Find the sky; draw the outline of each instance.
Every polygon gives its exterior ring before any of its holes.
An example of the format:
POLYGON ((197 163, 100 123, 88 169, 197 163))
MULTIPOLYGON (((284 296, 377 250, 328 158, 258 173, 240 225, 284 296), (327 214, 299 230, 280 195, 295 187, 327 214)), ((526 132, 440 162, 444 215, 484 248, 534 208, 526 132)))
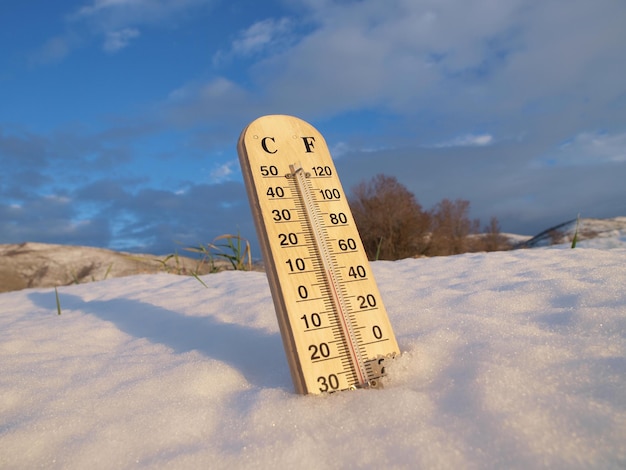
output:
POLYGON ((443 198, 469 200, 472 215, 486 225, 492 215, 498 218, 503 231, 531 235, 575 217, 612 217, 626 214, 626 2, 611 0, 377 0, 275 0, 267 2, 211 0, 2 0, 0 16, 0 243, 42 242, 85 245, 162 254, 207 242, 224 233, 239 233, 256 244, 256 237, 235 147, 241 131, 253 120, 267 114, 290 114, 310 122, 325 136, 345 190, 380 173, 397 177, 427 210, 443 198))

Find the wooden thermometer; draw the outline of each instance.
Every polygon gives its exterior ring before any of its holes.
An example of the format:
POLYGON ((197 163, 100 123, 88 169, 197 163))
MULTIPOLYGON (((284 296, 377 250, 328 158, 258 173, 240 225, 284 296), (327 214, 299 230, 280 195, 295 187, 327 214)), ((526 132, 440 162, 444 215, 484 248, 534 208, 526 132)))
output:
POLYGON ((399 349, 346 198, 324 138, 313 126, 297 118, 283 115, 269 115, 255 120, 244 129, 238 142, 238 152, 265 264, 280 329, 296 392, 316 394, 348 389, 381 387, 380 379, 385 373, 384 362, 398 354, 399 349))

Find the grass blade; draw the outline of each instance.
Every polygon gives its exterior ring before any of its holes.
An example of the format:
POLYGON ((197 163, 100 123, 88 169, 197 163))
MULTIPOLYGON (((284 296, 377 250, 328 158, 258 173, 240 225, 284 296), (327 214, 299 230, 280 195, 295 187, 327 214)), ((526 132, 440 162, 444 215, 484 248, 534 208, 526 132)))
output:
POLYGON ((104 280, 106 280, 111 271, 113 264, 113 262, 111 262, 108 267, 105 273, 103 281, 104 280))
POLYGON ((191 273, 193 277, 201 283, 204 287, 208 289, 208 287, 204 281, 200 278, 196 272, 192 272, 194 273, 191 273))
POLYGON ((62 312, 61 311, 60 301, 57 289, 55 286, 55 292, 57 311, 58 315, 61 315, 62 312))
POLYGON ((383 237, 380 237, 375 257, 375 261, 378 261, 379 259, 380 252, 381 250, 381 246, 383 241, 383 237))
POLYGON ((580 214, 578 214, 574 236, 572 241, 571 248, 573 249, 576 247, 578 239, 579 226, 580 218, 580 214))

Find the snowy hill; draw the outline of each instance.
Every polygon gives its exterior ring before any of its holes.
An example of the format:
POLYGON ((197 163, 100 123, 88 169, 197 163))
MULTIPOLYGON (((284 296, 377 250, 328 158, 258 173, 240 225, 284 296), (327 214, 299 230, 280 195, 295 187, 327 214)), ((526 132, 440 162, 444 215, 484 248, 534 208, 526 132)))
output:
POLYGON ((31 287, 50 287, 75 284, 145 273, 169 272, 180 274, 206 274, 215 269, 226 269, 229 263, 216 258, 209 263, 197 259, 181 256, 164 256, 119 252, 107 249, 92 247, 50 244, 28 242, 19 244, 0 244, 0 293, 31 287))
MULTIPOLYGON (((210 261, 176 255, 164 256, 119 252, 102 248, 78 246, 47 244, 30 242, 18 244, 0 244, 0 293, 32 287, 50 287, 75 284, 145 273, 167 272, 179 274, 205 274, 215 270, 229 269, 231 264, 216 254, 210 261)), ((626 248, 626 217, 617 217, 612 219, 581 219, 579 230, 579 246, 592 247, 603 249, 622 247, 626 248)), ((512 234, 501 234, 511 246, 522 248, 532 248, 557 245, 570 246, 576 227, 576 219, 548 229, 534 237, 512 234)), ((262 262, 254 265, 253 269, 262 270, 262 262)))
POLYGON ((570 247, 576 233, 578 233, 577 237, 578 243, 582 242, 582 246, 600 248, 605 249, 626 246, 626 217, 617 217, 604 219, 584 218, 570 220, 550 228, 527 240, 520 243, 518 247, 531 248, 548 246, 558 244, 566 244, 570 247))
POLYGON ((540 249, 373 263, 374 272, 403 353, 391 366, 384 389, 343 392, 319 397, 294 395, 265 274, 258 272, 226 272, 203 276, 207 289, 193 278, 166 274, 140 275, 59 288, 62 316, 56 314, 54 289, 28 289, 0 295, 0 468, 7 469, 232 468, 436 468, 451 469, 626 468, 626 249, 540 249))

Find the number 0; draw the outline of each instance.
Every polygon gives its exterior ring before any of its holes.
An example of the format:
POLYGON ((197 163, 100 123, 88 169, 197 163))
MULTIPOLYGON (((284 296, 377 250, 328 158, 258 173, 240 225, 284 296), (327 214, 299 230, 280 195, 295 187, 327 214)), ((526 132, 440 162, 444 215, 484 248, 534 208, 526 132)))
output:
POLYGON ((381 328, 377 325, 374 325, 372 328, 372 332, 374 337, 377 339, 382 339, 382 332, 381 328))

